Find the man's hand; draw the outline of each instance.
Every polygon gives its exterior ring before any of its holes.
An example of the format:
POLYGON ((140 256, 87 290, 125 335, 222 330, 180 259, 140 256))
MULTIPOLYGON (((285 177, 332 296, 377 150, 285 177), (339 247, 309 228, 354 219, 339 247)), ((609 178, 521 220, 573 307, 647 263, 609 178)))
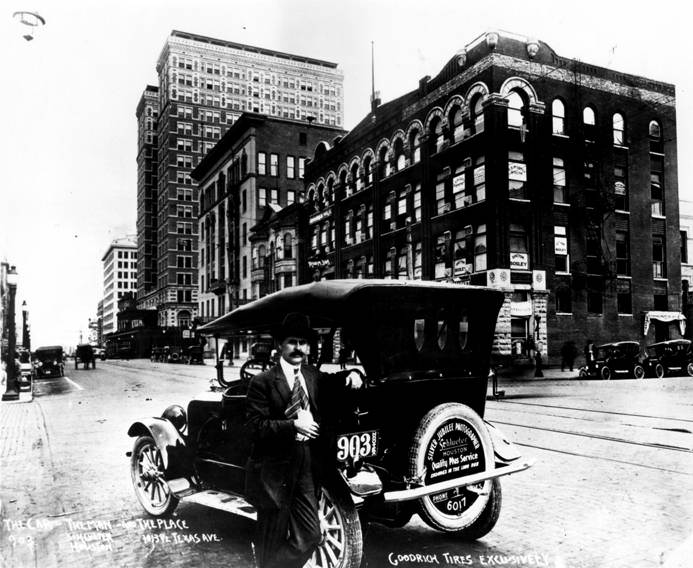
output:
POLYGON ((349 374, 346 379, 346 384, 348 388, 355 389, 360 389, 363 385, 362 375, 356 371, 352 370, 349 374))
POLYGON ((319 433, 319 426, 313 419, 311 413, 306 410, 299 410, 297 417, 293 422, 298 433, 310 439, 314 439, 318 437, 319 433))

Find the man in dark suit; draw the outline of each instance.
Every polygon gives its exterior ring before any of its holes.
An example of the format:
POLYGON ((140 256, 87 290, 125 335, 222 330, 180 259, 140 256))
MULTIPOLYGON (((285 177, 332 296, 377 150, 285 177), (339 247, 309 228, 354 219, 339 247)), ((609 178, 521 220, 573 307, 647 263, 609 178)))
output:
POLYGON ((321 462, 320 437, 320 401, 332 390, 362 387, 361 375, 354 371, 326 374, 305 363, 308 347, 314 335, 307 316, 291 312, 285 318, 281 327, 275 333, 275 338, 280 344, 280 362, 272 368, 255 376, 249 386, 247 398, 247 422, 252 431, 253 447, 246 469, 246 497, 256 507, 258 517, 254 552, 258 566, 262 568, 301 568, 310 557, 321 538, 318 510, 321 462))

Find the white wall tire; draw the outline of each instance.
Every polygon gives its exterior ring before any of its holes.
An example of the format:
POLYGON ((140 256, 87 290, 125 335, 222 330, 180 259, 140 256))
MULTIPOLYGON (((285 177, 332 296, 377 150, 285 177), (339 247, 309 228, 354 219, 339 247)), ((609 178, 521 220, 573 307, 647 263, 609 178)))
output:
POLYGON ((655 377, 660 379, 665 377, 665 370, 663 365, 661 363, 657 363, 654 370, 655 374, 655 377))
MULTIPOLYGON (((409 477, 419 477, 425 485, 465 475, 482 472, 494 467, 494 454, 491 438, 482 420, 471 408, 459 403, 445 403, 434 408, 424 416, 415 434, 409 453, 409 477)), ((430 527, 441 531, 455 533, 466 539, 480 538, 493 528, 500 512, 501 497, 500 484, 496 479, 423 497, 418 500, 418 513, 430 527)))
POLYGON ((638 364, 634 366, 633 371, 633 375, 635 379, 643 379, 645 376, 645 370, 642 365, 638 364))

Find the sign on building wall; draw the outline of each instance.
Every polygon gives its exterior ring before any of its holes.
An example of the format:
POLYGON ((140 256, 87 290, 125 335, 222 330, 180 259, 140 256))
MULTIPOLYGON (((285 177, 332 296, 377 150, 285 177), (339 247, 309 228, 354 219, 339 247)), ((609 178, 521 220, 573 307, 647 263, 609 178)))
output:
POLYGON ((529 270, 529 255, 526 253, 510 253, 510 268, 518 270, 529 270))

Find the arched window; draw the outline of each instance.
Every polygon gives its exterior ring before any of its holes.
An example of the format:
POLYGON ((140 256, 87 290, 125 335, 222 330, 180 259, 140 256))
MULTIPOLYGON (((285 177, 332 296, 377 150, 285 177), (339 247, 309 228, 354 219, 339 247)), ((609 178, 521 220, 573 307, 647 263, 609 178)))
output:
POLYGON ((452 132, 452 139, 453 143, 461 141, 464 137, 464 133, 463 112, 461 106, 455 106, 452 111, 450 115, 450 121, 452 132))
POLYGON ((350 189, 350 193, 357 192, 361 190, 363 186, 362 181, 359 177, 359 168, 358 163, 354 163, 351 168, 350 173, 351 173, 349 183, 350 189))
POLYGON ((431 137, 433 145, 433 151, 438 152, 442 149, 444 141, 443 126, 441 118, 435 118, 431 124, 431 137))
POLYGON ((369 185, 373 182, 372 159, 369 155, 364 161, 363 172, 363 178, 365 181, 365 185, 369 185))
POLYGON ((619 113, 615 113, 613 116, 613 143, 616 145, 625 145, 625 123, 623 115, 619 113))
POLYGON ((379 153, 379 160, 378 164, 379 170, 379 174, 380 180, 390 175, 390 164, 388 158, 388 147, 382 147, 379 153))
POLYGON ((285 233, 283 241, 283 247, 284 259, 293 259, 293 254, 292 233, 285 233))
POLYGON ((324 205, 327 206, 333 201, 334 195, 334 179, 330 178, 327 183, 327 189, 324 195, 324 205))
POLYGON ((420 134, 419 130, 413 130, 410 135, 409 142, 411 154, 411 163, 413 164, 419 162, 421 157, 420 150, 420 134))
POLYGON ((525 122, 525 100, 518 90, 513 90, 507 95, 508 105, 508 126, 513 127, 522 127, 525 122))
POLYGON ((592 126, 596 125, 595 111, 592 108, 588 106, 583 109, 583 124, 588 126, 592 126))
POLYGON ((552 103, 552 130, 553 134, 558 134, 562 135, 565 134, 565 112, 564 103, 559 99, 555 99, 552 103))
POLYGON ((403 141, 400 137, 395 141, 394 148, 395 161, 396 167, 396 171, 402 171, 406 166, 406 159, 404 153, 404 146, 403 141))
POLYGON ((189 327, 191 322, 191 317, 190 312, 186 310, 183 310, 178 313, 177 319, 177 323, 178 327, 184 329, 189 327))
POLYGON ((340 196, 343 197, 351 195, 351 189, 347 183, 347 174, 346 170, 342 170, 340 174, 339 187, 340 196))
POLYGON ((662 134, 661 127, 658 121, 652 120, 649 124, 648 131, 648 135, 650 142, 650 151, 653 152, 662 153, 663 149, 662 134))
POLYGON ((318 206, 323 203, 324 195, 324 185, 321 183, 318 187, 316 196, 316 206, 318 206))
POLYGON ((471 116, 473 124, 473 129, 474 133, 479 133, 484 131, 484 119, 483 98, 481 94, 479 94, 472 100, 471 109, 472 109, 471 116))
POLYGON ((258 254, 257 263, 257 267, 260 268, 264 267, 266 255, 266 248, 264 244, 261 244, 258 248, 257 256, 258 254))

